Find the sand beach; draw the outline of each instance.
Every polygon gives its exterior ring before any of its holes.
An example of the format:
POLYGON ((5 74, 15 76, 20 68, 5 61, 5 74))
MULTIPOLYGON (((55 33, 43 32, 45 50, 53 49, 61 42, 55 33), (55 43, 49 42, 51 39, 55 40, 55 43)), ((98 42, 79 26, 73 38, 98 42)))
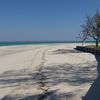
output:
POLYGON ((27 45, 7 46, 1 46, 0 49, 0 100, 81 100, 81 97, 85 95, 89 88, 96 78, 97 77, 96 66, 96 61, 94 55, 87 53, 80 52, 73 49, 77 45, 82 45, 78 43, 71 44, 73 43, 63 43, 61 44, 48 44, 42 45, 44 44, 38 45, 27 45))

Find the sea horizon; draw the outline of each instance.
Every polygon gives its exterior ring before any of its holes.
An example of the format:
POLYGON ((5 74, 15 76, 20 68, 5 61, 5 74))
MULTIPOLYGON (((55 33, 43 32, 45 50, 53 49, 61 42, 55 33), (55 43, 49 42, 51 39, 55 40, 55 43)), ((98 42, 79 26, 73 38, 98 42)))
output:
MULTIPOLYGON (((57 43, 55 44, 62 43, 82 43, 82 41, 0 41, 0 46, 8 46, 21 45, 26 45, 35 44, 33 45, 37 44, 35 45, 42 44, 53 44, 57 43)), ((86 41, 83 43, 94 43, 94 41, 86 41)))

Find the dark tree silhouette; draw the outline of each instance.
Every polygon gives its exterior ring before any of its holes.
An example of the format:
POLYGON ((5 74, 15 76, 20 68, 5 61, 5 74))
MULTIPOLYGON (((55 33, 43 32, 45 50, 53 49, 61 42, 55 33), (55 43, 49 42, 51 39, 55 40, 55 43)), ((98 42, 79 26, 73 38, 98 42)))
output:
POLYGON ((85 40, 89 38, 87 37, 93 38, 91 39, 95 40, 96 46, 97 48, 100 41, 100 12, 99 11, 95 11, 97 12, 93 15, 95 16, 90 17, 92 16, 88 16, 87 15, 85 24, 82 25, 82 33, 81 31, 82 39, 81 37, 82 41, 86 41, 85 40))
POLYGON ((78 38, 81 39, 82 45, 83 47, 84 42, 87 38, 86 34, 85 34, 81 33, 83 34, 78 34, 78 38))

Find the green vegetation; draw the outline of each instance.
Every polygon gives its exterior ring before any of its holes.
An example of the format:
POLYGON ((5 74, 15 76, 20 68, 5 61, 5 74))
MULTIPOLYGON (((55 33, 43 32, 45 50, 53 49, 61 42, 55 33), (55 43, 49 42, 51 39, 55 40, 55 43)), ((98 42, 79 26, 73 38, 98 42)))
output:
POLYGON ((96 46, 97 45, 88 45, 84 47, 93 48, 100 49, 100 45, 96 46))

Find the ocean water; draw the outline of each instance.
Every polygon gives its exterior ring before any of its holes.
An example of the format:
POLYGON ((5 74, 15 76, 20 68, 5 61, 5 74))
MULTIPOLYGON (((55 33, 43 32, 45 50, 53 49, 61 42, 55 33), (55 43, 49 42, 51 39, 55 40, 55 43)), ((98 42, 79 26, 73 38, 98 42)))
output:
MULTIPOLYGON (((83 43, 80 41, 44 41, 40 42, 42 41, 38 41, 32 42, 34 41, 30 42, 25 42, 27 41, 23 42, 0 42, 0 46, 8 46, 21 45, 30 45, 35 44, 33 45, 37 44, 35 45, 42 44, 55 44, 58 43, 56 44, 61 43, 83 43)), ((84 43, 95 43, 92 41, 87 41, 84 43)))

